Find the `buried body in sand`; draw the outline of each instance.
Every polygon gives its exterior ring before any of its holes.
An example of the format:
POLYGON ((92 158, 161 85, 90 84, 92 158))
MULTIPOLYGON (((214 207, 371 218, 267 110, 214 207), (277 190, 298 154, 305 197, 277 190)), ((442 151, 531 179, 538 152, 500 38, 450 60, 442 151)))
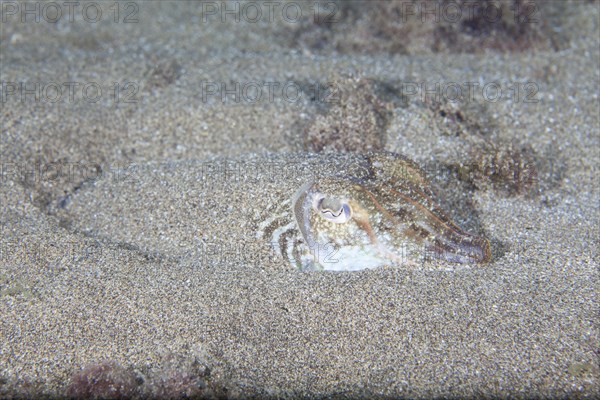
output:
POLYGON ((487 263, 492 255, 488 239, 467 234, 451 220, 439 206, 423 171, 407 158, 391 153, 372 153, 364 155, 315 155, 269 156, 241 161, 188 162, 140 166, 126 174, 127 178, 117 182, 110 180, 89 182, 67 199, 62 200, 58 212, 68 225, 91 236, 109 238, 105 228, 118 226, 118 240, 133 246, 142 244, 143 251, 175 255, 183 249, 187 256, 202 251, 208 225, 229 226, 231 236, 238 233, 270 245, 275 253, 294 267, 303 270, 355 271, 382 266, 424 267, 435 265, 427 261, 446 261, 445 265, 487 263), (284 166, 290 176, 275 181, 263 168, 268 164, 284 166), (137 205, 133 197, 157 196, 150 209, 137 205), (242 198, 252 191, 251 186, 262 188, 263 198, 252 201, 242 198), (214 167, 219 163, 230 177, 216 173, 214 167), (219 195, 231 188, 224 201, 219 195), (215 204, 227 207, 214 210, 210 206, 215 204), (288 186, 281 187, 280 181, 288 179, 288 186), (239 227, 247 227, 249 231, 239 233, 239 227), (184 204, 175 210, 171 211, 174 204, 184 204))

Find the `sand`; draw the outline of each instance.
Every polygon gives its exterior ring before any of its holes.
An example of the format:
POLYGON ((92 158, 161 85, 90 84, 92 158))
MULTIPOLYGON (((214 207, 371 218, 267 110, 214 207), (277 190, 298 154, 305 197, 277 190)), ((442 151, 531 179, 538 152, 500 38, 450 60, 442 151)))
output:
POLYGON ((196 4, 168 2, 120 3, 117 21, 111 3, 95 2, 105 17, 93 25, 78 14, 51 24, 45 21, 41 2, 39 22, 21 17, 13 8, 24 3, 4 2, 0 44, 2 92, 0 252, 0 397, 173 397, 189 396, 302 398, 558 397, 600 397, 598 202, 600 40, 598 3, 577 1, 561 15, 554 48, 536 44, 523 51, 488 49, 481 52, 431 51, 415 40, 403 54, 383 46, 369 53, 356 44, 367 29, 359 24, 352 41, 319 51, 287 21, 205 21, 196 4), (400 266, 348 273, 311 273, 296 271, 255 237, 250 220, 268 204, 292 192, 323 163, 335 171, 339 157, 305 154, 302 137, 313 119, 331 109, 309 95, 316 83, 341 82, 352 89, 347 76, 398 89, 399 81, 433 84, 498 82, 507 98, 434 106, 414 94, 404 98, 398 91, 373 89, 389 110, 383 150, 405 154, 427 169, 442 206, 467 231, 486 236, 492 242, 493 261, 485 266, 406 268, 400 266), (485 142, 529 148, 537 170, 537 184, 516 193, 497 184, 461 179, 456 166, 471 164, 478 145, 485 142), (203 165, 250 162, 283 166, 257 179, 244 179, 253 171, 243 167, 231 176, 215 171, 208 182, 198 180, 203 165), (265 82, 304 89, 293 102, 277 89, 269 100, 265 82), (248 90, 238 101, 210 91, 223 84, 230 89, 237 82, 248 90), (75 81, 73 100, 65 93, 54 103, 55 87, 67 87, 75 81), (96 102, 90 101, 97 83, 104 89, 96 102), (264 97, 256 102, 251 92, 260 84, 264 97), (22 91, 21 83, 40 91, 40 96, 22 91), (283 167, 306 165, 290 176, 283 167), (524 93, 533 88, 535 102, 527 102, 524 93), (122 22, 131 11, 138 22, 122 22), (213 247, 201 251, 200 241, 213 247))

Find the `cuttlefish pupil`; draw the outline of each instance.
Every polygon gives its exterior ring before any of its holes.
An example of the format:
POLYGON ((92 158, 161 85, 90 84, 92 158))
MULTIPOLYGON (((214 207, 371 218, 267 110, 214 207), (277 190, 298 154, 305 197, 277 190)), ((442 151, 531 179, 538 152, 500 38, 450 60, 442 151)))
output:
POLYGON ((335 223, 346 223, 352 216, 352 210, 348 203, 336 198, 330 198, 323 196, 319 196, 315 198, 313 206, 316 211, 320 212, 322 217, 325 219, 335 223))
POLYGON ((366 178, 342 177, 325 178, 305 183, 292 198, 292 210, 295 216, 294 220, 301 238, 294 240, 294 246, 287 246, 288 260, 303 270, 325 270, 348 271, 359 270, 387 265, 421 265, 434 259, 443 260, 447 262, 472 264, 488 262, 491 258, 490 245, 487 239, 466 233, 451 220, 436 203, 425 176, 415 164, 399 156, 387 154, 371 156, 371 164, 374 172, 366 178))

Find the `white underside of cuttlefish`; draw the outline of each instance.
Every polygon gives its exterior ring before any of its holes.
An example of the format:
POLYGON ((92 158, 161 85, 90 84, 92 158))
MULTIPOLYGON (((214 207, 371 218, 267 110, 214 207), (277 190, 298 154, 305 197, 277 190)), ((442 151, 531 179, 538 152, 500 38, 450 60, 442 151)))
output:
POLYGON ((292 210, 301 238, 295 241, 295 247, 288 247, 287 256, 291 263, 303 270, 353 271, 394 265, 415 266, 438 260, 452 263, 473 264, 489 262, 491 256, 489 241, 485 238, 468 234, 451 221, 436 203, 424 173, 411 161, 395 154, 378 153, 367 156, 372 170, 369 176, 357 178, 343 175, 318 179, 305 183, 294 195, 291 200, 292 210))

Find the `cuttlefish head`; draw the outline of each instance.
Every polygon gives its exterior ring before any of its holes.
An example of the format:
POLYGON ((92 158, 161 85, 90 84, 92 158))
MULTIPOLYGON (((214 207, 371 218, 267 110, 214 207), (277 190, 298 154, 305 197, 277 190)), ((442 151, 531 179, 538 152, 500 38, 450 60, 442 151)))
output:
POLYGON ((300 269, 309 269, 346 271, 359 270, 387 265, 420 265, 429 260, 441 260, 460 263, 484 263, 490 260, 490 246, 487 239, 466 233, 453 223, 433 201, 431 191, 421 183, 415 185, 416 179, 367 179, 361 180, 344 177, 340 178, 325 178, 307 183, 299 189, 291 201, 297 224, 304 240, 304 251, 298 262, 300 269))

